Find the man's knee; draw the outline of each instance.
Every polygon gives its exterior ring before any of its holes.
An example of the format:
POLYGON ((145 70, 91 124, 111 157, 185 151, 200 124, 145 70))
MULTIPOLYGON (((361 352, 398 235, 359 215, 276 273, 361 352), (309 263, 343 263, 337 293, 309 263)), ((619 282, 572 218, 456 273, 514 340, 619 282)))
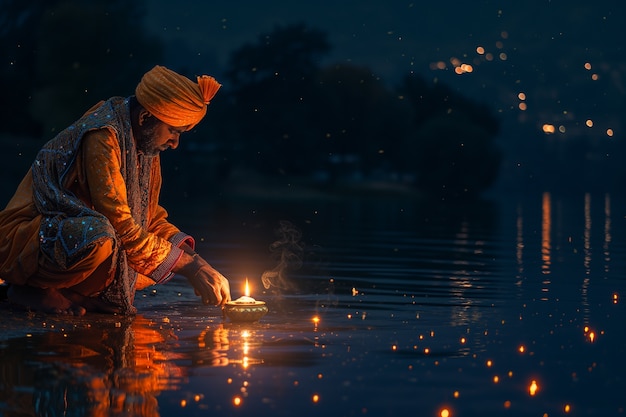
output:
POLYGON ((96 272, 104 270, 108 273, 111 268, 111 261, 113 252, 115 247, 115 243, 113 239, 102 239, 89 245, 81 257, 74 260, 70 265, 60 266, 45 256, 40 260, 38 272, 27 281, 28 285, 46 288, 65 288, 74 286, 82 282, 96 272))

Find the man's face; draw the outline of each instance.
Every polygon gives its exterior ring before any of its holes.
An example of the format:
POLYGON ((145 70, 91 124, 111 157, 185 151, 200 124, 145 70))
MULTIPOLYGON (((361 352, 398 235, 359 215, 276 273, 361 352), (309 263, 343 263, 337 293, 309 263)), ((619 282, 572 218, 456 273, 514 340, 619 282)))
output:
POLYGON ((188 129, 188 126, 180 127, 173 127, 162 122, 155 117, 151 115, 142 120, 137 138, 137 145, 139 153, 150 157, 158 155, 159 153, 168 149, 176 149, 179 144, 180 135, 188 129))

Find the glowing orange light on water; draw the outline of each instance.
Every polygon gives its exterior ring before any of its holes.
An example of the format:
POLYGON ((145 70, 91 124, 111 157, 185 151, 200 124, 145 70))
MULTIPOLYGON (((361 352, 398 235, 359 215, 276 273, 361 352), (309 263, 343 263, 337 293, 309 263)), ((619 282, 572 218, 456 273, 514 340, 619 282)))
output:
POLYGON ((314 403, 318 403, 320 399, 320 398, 319 394, 314 394, 312 397, 313 404, 314 403))
POLYGON ((454 70, 456 74, 461 75, 459 74, 469 73, 473 72, 473 67, 469 64, 461 64, 457 66, 456 65, 454 70))
POLYGON ((551 124, 544 124, 542 127, 543 132, 547 134, 554 134, 556 130, 555 126, 551 124))
POLYGON ((619 297, 617 293, 614 293, 613 296, 613 303, 616 304, 618 303, 618 299, 619 297))
POLYGON ((594 331, 588 326, 585 326, 584 329, 585 336, 589 338, 589 341, 593 343, 595 341, 596 335, 594 331))
POLYGON ((235 396, 233 399, 233 405, 237 407, 241 405, 242 403, 242 398, 239 396, 235 396))
POLYGON ((538 389, 538 386, 536 381, 534 380, 532 380, 529 387, 529 393, 532 397, 533 396, 537 393, 538 389))
POLYGON ((525 351, 525 347, 524 345, 520 345, 518 349, 520 353, 524 353, 525 351))
POLYGON ((450 410, 446 408, 443 408, 440 412, 440 417, 450 417, 451 415, 450 410))
POLYGON ((316 325, 320 322, 320 318, 318 316, 314 316, 312 319, 313 323, 316 325))
POLYGON ((567 413, 569 413, 571 410, 571 406, 569 404, 565 404, 564 408, 564 412, 567 413))

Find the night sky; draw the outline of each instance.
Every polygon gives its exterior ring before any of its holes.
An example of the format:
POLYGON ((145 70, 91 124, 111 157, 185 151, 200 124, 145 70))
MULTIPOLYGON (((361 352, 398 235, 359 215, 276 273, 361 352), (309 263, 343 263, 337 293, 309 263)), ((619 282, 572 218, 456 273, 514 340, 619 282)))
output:
POLYGON ((557 135, 569 136, 586 135, 617 138, 624 136, 624 128, 626 55, 623 40, 623 26, 626 21, 626 6, 620 1, 540 0, 519 2, 509 1, 461 1, 429 2, 386 0, 323 0, 298 2, 279 0, 259 3, 255 1, 211 2, 209 7, 194 0, 178 0, 175 8, 170 1, 148 0, 149 10, 145 23, 170 45, 165 64, 178 65, 187 61, 189 68, 201 67, 218 77, 227 64, 228 55, 246 42, 255 42, 259 34, 270 32, 275 26, 303 22, 309 26, 327 32, 333 49, 324 63, 347 62, 368 67, 390 85, 396 85, 404 75, 412 72, 442 81, 463 93, 489 105, 506 119, 521 122, 542 134, 544 124, 554 125, 557 135))

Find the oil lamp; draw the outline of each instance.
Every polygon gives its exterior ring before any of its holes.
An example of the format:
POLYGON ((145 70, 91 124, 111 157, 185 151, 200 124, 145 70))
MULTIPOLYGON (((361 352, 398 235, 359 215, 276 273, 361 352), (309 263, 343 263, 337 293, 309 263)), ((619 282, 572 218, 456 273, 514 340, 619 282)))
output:
POLYGON ((244 295, 233 301, 227 302, 223 308, 224 315, 234 322, 253 322, 258 320, 264 316, 268 311, 265 301, 258 301, 251 297, 247 278, 246 278, 244 295))

